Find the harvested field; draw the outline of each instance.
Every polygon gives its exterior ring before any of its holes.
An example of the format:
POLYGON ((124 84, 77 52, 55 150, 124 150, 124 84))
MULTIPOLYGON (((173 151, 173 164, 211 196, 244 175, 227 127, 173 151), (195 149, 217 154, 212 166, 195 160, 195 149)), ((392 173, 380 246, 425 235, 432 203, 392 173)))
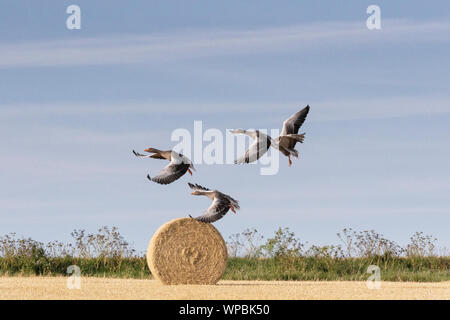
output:
POLYGON ((351 281, 323 281, 319 282, 311 281, 232 281, 224 280, 215 285, 188 285, 166 286, 155 280, 120 279, 108 278, 82 278, 80 290, 66 288, 67 277, 0 277, 0 299, 317 299, 450 299, 450 282, 419 283, 415 282, 382 282, 380 289, 368 289, 365 282, 351 281))

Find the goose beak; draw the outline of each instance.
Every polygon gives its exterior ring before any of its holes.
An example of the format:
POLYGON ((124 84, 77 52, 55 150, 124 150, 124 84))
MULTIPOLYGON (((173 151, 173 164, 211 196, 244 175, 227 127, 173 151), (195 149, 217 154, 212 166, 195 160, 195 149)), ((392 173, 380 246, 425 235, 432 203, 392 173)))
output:
POLYGON ((190 175, 192 176, 192 171, 189 169, 187 170, 190 175))
POLYGON ((150 148, 148 148, 144 150, 146 152, 150 152, 150 148))

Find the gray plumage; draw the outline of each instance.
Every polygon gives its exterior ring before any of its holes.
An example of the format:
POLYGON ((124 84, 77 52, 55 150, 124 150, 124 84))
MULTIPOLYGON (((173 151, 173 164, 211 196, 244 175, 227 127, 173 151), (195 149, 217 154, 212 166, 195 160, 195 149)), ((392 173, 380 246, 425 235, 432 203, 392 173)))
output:
POLYGON ((170 164, 165 167, 160 171, 158 175, 152 178, 148 175, 147 174, 147 178, 151 181, 164 185, 169 184, 177 180, 185 174, 188 170, 190 166, 191 165, 187 164, 181 163, 183 164, 170 164))
POLYGON ((235 160, 235 164, 249 163, 258 160, 261 156, 265 154, 270 147, 277 149, 288 158, 289 164, 290 167, 292 162, 290 158, 291 156, 298 157, 298 152, 295 148, 296 142, 303 143, 305 134, 298 134, 298 131, 304 122, 309 112, 310 108, 308 104, 307 106, 293 115, 283 122, 283 127, 280 136, 275 139, 273 139, 269 136, 257 130, 253 131, 240 129, 230 130, 233 134, 244 134, 250 136, 254 141, 253 143, 239 159, 235 160))
POLYGON ((254 141, 249 147, 246 151, 241 157, 234 161, 235 164, 251 163, 259 159, 267 152, 271 145, 271 138, 267 135, 263 133, 258 130, 252 131, 240 129, 235 130, 231 130, 232 133, 238 133, 247 135, 251 137, 254 141))
POLYGON ((231 197, 216 190, 211 190, 207 188, 201 186, 197 184, 188 183, 189 187, 195 191, 191 194, 198 195, 204 195, 208 197, 212 200, 212 204, 210 206, 202 215, 195 218, 196 220, 207 223, 211 223, 216 221, 222 218, 230 209, 234 212, 240 209, 239 202, 231 197))
POLYGON ((140 154, 133 150, 134 155, 140 158, 144 158, 165 159, 170 161, 168 165, 163 168, 158 174, 158 175, 152 178, 147 174, 147 178, 151 181, 164 185, 169 184, 177 180, 181 177, 188 171, 192 175, 191 169, 195 171, 195 169, 192 163, 188 158, 183 155, 172 150, 163 151, 153 148, 149 148, 145 150, 145 151, 153 154, 146 155, 140 154))
POLYGON ((308 114, 310 109, 309 105, 299 111, 294 114, 283 122, 283 127, 280 136, 275 139, 280 148, 278 149, 286 156, 292 153, 296 156, 298 156, 298 152, 294 149, 297 142, 303 143, 305 134, 298 134, 299 129, 304 122, 308 114))

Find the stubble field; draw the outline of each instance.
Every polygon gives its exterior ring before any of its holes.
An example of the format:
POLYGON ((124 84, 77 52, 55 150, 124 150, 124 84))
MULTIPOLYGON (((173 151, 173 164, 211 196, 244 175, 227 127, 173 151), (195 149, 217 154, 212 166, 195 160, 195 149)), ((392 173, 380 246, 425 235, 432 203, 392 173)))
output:
POLYGON ((123 279, 89 277, 81 278, 81 289, 67 289, 67 277, 0 277, 0 299, 164 299, 281 299, 380 299, 450 299, 450 281, 429 283, 425 282, 381 282, 381 289, 368 289, 366 282, 358 281, 234 281, 224 280, 213 286, 191 285, 165 286, 155 280, 123 279))

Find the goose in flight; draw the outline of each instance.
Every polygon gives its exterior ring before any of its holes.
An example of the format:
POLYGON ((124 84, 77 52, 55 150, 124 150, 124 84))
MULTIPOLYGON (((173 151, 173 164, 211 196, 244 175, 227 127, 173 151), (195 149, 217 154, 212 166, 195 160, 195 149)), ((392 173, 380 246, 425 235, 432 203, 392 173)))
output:
POLYGON ((171 183, 175 181, 181 177, 187 172, 192 176, 192 170, 196 171, 191 161, 185 156, 172 150, 164 151, 153 148, 149 148, 144 150, 145 151, 153 154, 146 155, 140 154, 133 150, 134 155, 140 158, 144 158, 165 159, 171 162, 161 170, 158 175, 152 178, 148 174, 147 177, 149 180, 157 183, 166 185, 171 183))
POLYGON ((290 167, 292 165, 291 156, 298 158, 298 152, 295 148, 296 142, 303 143, 305 134, 298 134, 299 129, 304 122, 308 114, 310 108, 308 104, 307 106, 293 115, 283 122, 283 127, 280 136, 275 139, 273 139, 269 136, 257 130, 253 131, 240 129, 230 130, 231 133, 238 134, 245 134, 251 137, 254 141, 246 151, 245 154, 235 161, 236 164, 249 163, 257 160, 266 153, 270 146, 271 146, 277 149, 284 155, 288 157, 289 165, 290 167))
MULTIPOLYGON (((211 199, 212 203, 208 209, 200 216, 194 219, 202 222, 211 223, 216 221, 220 219, 230 210, 234 213, 240 209, 239 202, 231 197, 216 190, 211 190, 201 186, 197 184, 188 183, 189 187, 193 190, 192 195, 204 195, 211 199)), ((189 215, 189 217, 193 217, 189 215)))
POLYGON ((254 141, 246 151, 241 157, 234 161, 235 164, 249 163, 257 160, 267 152, 273 141, 271 137, 263 133, 258 130, 252 131, 250 130, 237 129, 233 130, 230 130, 231 133, 236 134, 244 134, 250 136, 254 141))

